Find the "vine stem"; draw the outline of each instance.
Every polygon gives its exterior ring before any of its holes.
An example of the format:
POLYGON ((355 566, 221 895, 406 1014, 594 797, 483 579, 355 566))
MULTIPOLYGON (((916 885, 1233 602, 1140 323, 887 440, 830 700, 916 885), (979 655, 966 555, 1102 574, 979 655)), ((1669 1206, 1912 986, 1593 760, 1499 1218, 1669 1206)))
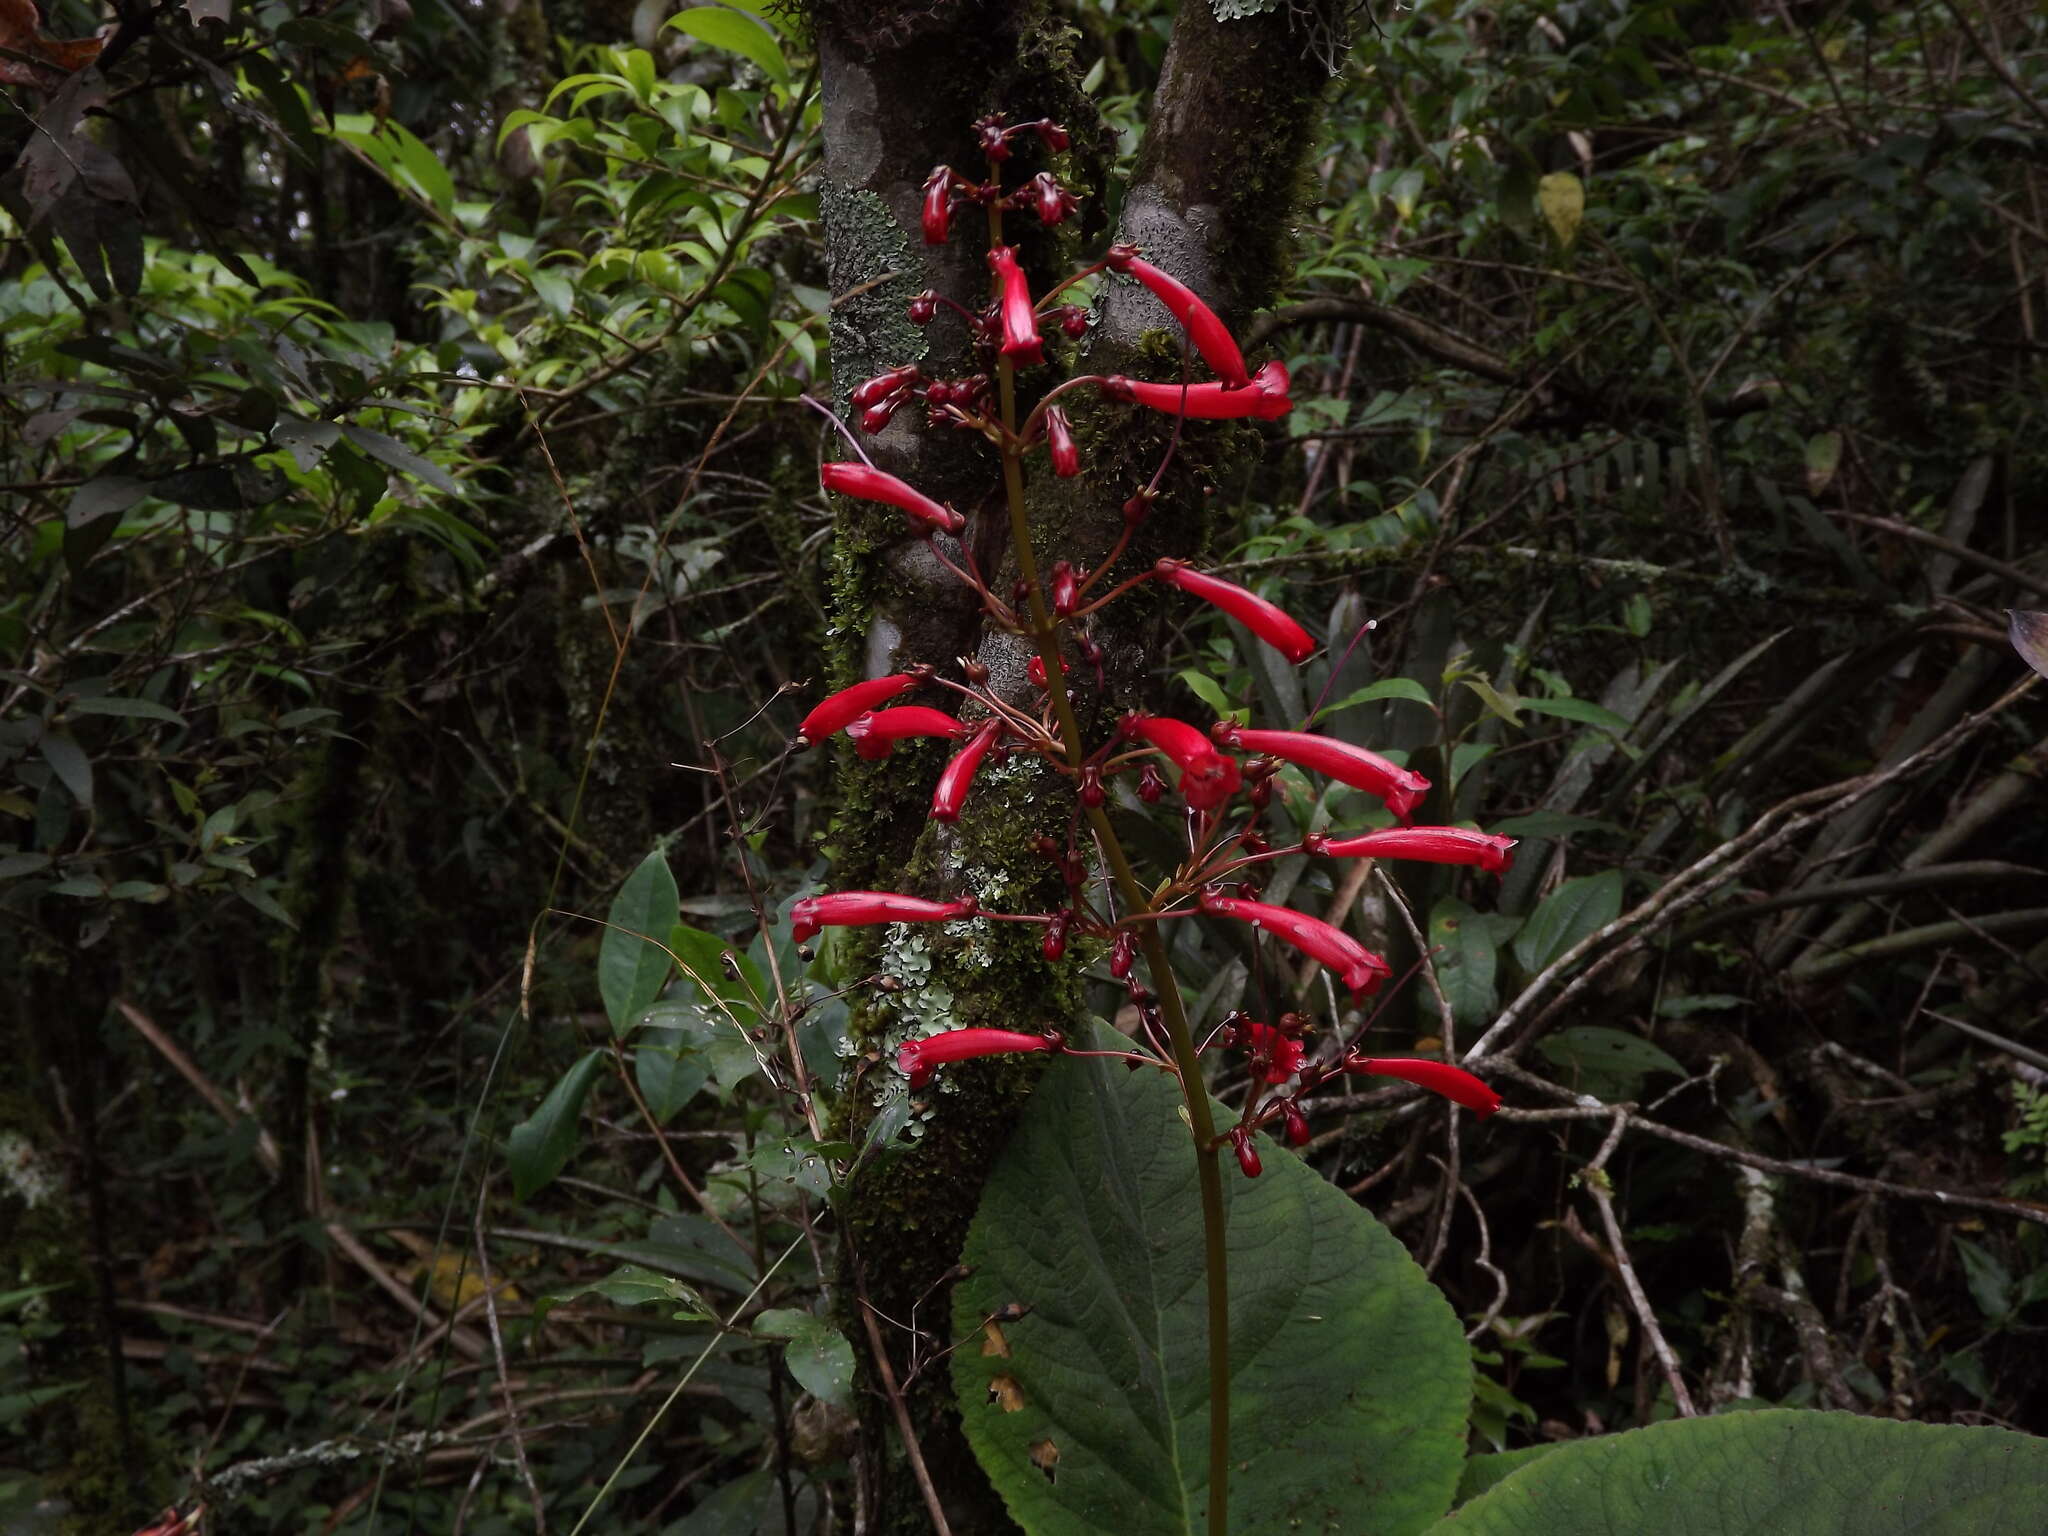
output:
MULTIPOLYGON (((1206 1291, 1209 1417, 1207 1530, 1210 1536, 1228 1536, 1229 1414, 1230 1387, 1227 1241, 1217 1132, 1184 1004, 1157 923, 1141 923, 1137 934, 1154 984, 1188 1112, 1197 1166, 1203 1226, 1206 1291)), ((1039 581, 1025 500, 1017 422, 1014 366, 1004 357, 998 367, 1004 489, 1013 549, 1028 596, 1032 633, 1044 670, 1063 744, 1076 769, 1086 758, 1080 727, 1068 696, 1056 629, 1039 581)), ((1103 807, 1084 807, 1129 915, 1144 918, 1155 914, 1103 807)), ((1001 243, 1000 208, 990 206, 991 244, 1001 243)))

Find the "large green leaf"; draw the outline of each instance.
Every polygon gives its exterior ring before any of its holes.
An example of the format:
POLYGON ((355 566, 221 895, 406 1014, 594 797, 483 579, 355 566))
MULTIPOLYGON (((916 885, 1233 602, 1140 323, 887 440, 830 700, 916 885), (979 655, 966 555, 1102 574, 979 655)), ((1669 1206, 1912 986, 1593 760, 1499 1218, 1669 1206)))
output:
MULTIPOLYGON (((1206 1529, 1207 1405, 1203 1247, 1195 1162, 1176 1089, 1162 1074, 1098 1059, 1062 1058, 1048 1070, 986 1189, 963 1256, 971 1275, 956 1289, 954 1375, 970 1443, 1016 1520, 1034 1536, 1197 1536, 1206 1529), (984 1320, 1012 1306, 1026 1312, 990 1335, 984 1320)), ((1397 1241, 1361 1209, 1284 1150, 1263 1141, 1264 1176, 1252 1181, 1226 1169, 1231 1272, 1233 1535, 1419 1532, 1448 1505, 1459 1477, 1471 1383, 1469 1352, 1450 1308, 1397 1241)), ((1102 1030, 1100 1044, 1128 1044, 1102 1030)))
POLYGON ((614 1031, 624 1035, 640 1017, 659 997, 673 963, 663 945, 679 916, 679 891, 661 849, 649 854, 623 884, 610 909, 598 959, 600 991, 614 1031))
POLYGON ((1771 1410, 1680 1421, 1565 1445, 1521 1468, 1431 1529, 1442 1536, 1768 1536, 1851 1533, 1855 1536, 1984 1536, 2040 1530, 2048 1503, 2048 1440, 2000 1430, 1909 1424, 1836 1413, 1771 1410))

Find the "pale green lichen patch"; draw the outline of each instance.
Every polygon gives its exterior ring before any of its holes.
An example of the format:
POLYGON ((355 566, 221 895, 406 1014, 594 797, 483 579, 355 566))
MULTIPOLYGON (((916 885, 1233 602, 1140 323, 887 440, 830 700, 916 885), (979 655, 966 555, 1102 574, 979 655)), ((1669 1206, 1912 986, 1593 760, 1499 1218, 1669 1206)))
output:
POLYGON ((0 1133, 0 1187, 31 1211, 61 1191, 61 1181, 57 1172, 29 1140, 18 1132, 0 1133))

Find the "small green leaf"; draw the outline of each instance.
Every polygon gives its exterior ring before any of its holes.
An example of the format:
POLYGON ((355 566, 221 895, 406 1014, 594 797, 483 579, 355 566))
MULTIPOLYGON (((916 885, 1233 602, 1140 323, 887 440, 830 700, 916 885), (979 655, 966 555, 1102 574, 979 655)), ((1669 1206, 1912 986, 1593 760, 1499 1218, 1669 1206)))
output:
POLYGON ((626 1264, 602 1279, 548 1294, 547 1303, 554 1305, 592 1292, 617 1305, 630 1307, 655 1302, 679 1303, 692 1317, 703 1319, 714 1316, 699 1292, 681 1281, 638 1265, 626 1264))
POLYGON ((1514 954, 1524 971, 1532 975, 1542 971, 1571 948, 1618 917, 1623 896, 1623 875, 1613 870, 1564 882, 1538 905, 1515 940, 1514 954))
POLYGON ((1434 700, 1426 689, 1417 681, 1404 677, 1391 677, 1376 681, 1349 694, 1342 699, 1325 706, 1318 713, 1318 717, 1368 703, 1384 700, 1398 700, 1416 703, 1434 710, 1434 700))
POLYGON ((145 699, 117 697, 74 698, 65 707, 67 713, 100 715, 154 720, 184 727, 187 723, 183 716, 167 707, 145 699))
POLYGON ((78 528, 103 516, 124 511, 148 492, 148 483, 132 476, 109 475, 87 481, 75 491, 66 508, 67 527, 78 528))
POLYGON ((1843 441, 1841 432, 1832 430, 1814 435, 1805 443, 1805 483, 1809 496, 1819 498, 1834 478, 1841 460, 1843 441))
POLYGON ((707 6, 694 8, 671 18, 666 24, 715 47, 739 54, 757 65, 778 84, 787 85, 789 80, 788 64, 773 33, 752 18, 724 8, 707 6))
POLYGON ((626 1035, 660 996, 673 964, 662 943, 676 923, 679 912, 679 892, 662 850, 649 853, 623 884, 611 906, 599 951, 598 975, 601 994, 615 1034, 626 1035))
POLYGON ((650 1023, 643 1026, 636 1035, 635 1064, 636 1083, 655 1120, 665 1123, 682 1110, 708 1082, 709 1068, 693 1034, 683 1029, 650 1023))
POLYGON ((1571 697, 1537 698, 1523 696, 1515 701, 1519 708, 1531 712, 1596 725, 1617 735, 1625 735, 1630 728, 1629 722, 1618 714, 1590 701, 1571 697))
POLYGON ((437 489, 451 495, 461 495, 461 487, 443 470, 386 434, 362 426, 346 425, 341 428, 342 434, 360 450, 390 467, 415 476, 437 489))
POLYGON ((532 1116, 513 1128, 508 1138, 507 1159, 512 1173, 516 1197, 523 1201, 550 1182, 562 1170, 574 1150, 581 1107, 599 1070, 603 1054, 602 1050, 589 1051, 559 1079, 532 1116))
POLYGON ((90 811, 93 801, 93 775, 90 760, 75 738, 67 730, 45 730, 38 744, 41 756, 81 807, 90 811))
POLYGON ((754 1332, 765 1337, 787 1339, 783 1357, 796 1381, 813 1396, 837 1408, 850 1404, 855 1359, 850 1344, 836 1328, 811 1314, 790 1309, 765 1310, 754 1322, 754 1332))
POLYGON ((1231 706, 1227 696, 1216 680, 1207 674, 1193 669, 1185 669, 1178 674, 1178 680, 1206 704, 1220 717, 1231 713, 1231 706))
POLYGON ((1521 722, 1516 711, 1516 703, 1503 695, 1484 679, 1466 677, 1462 682, 1477 695, 1488 710, 1510 725, 1519 727, 1521 722))
POLYGON ((1580 1089, 1610 1101, 1635 1098, 1645 1077, 1655 1072, 1684 1076, 1683 1065, 1652 1043, 1626 1031, 1596 1026, 1583 1026, 1564 1030, 1544 1039, 1538 1049, 1580 1089))

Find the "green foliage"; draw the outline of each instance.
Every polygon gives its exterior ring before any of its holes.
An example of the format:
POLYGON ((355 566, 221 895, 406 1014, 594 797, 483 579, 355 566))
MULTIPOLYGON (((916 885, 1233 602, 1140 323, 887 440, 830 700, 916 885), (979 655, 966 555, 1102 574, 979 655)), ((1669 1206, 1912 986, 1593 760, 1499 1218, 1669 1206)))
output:
MULTIPOLYGON (((969 1440, 1016 1518, 1033 1533, 1203 1531, 1206 1406, 1201 1228, 1193 1154, 1174 1088, 1158 1074, 1103 1060, 1062 1059, 1047 1072, 988 1185, 964 1255, 971 1275, 954 1293, 952 1371, 969 1440)), ((1458 1470, 1471 1365, 1454 1316, 1396 1241, 1289 1154, 1268 1146, 1262 1178, 1226 1182, 1231 1254, 1232 1424, 1231 1531, 1417 1531, 1448 1502, 1458 1470)))
POLYGON ((1770 1411, 1670 1423, 1554 1448, 1522 1464, 1431 1529, 1445 1533, 1596 1536, 1653 1530, 1679 1536, 1730 1536, 1791 1530, 1853 1529, 1877 1536, 1908 1532, 1958 1536, 2025 1527, 2048 1492, 2048 1443, 2006 1431, 1892 1423, 1847 1415, 1770 1411))

